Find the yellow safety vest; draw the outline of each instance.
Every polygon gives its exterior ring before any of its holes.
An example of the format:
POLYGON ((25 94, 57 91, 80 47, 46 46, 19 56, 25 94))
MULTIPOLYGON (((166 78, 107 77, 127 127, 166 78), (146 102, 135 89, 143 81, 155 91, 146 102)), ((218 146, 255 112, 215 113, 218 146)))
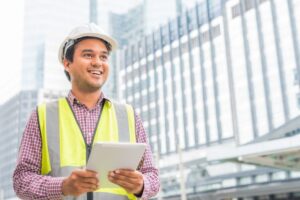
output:
MULTIPOLYGON (((91 147, 87 145, 82 132, 67 99, 63 98, 57 101, 40 105, 38 107, 38 120, 40 128, 42 141, 42 151, 41 174, 46 175, 50 175, 54 177, 67 177, 75 169, 85 167, 91 147)), ((108 100, 105 100, 94 134, 93 143, 101 141, 118 142, 126 142, 135 143, 136 141, 135 128, 135 120, 133 108, 129 105, 112 102, 108 100)), ((123 188, 120 187, 116 188, 102 188, 93 193, 94 199, 103 199, 107 200, 112 199, 116 200, 137 199, 135 195, 127 193, 123 188)), ((66 197, 66 199, 86 199, 86 195, 82 195, 78 198, 72 197, 66 197)))

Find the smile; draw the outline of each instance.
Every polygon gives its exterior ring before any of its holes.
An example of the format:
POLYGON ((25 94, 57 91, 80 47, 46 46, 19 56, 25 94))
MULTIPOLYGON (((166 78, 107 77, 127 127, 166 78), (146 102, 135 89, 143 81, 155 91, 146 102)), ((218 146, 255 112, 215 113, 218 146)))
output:
POLYGON ((99 75, 99 76, 103 74, 103 71, 99 70, 88 70, 88 72, 94 75, 99 75))

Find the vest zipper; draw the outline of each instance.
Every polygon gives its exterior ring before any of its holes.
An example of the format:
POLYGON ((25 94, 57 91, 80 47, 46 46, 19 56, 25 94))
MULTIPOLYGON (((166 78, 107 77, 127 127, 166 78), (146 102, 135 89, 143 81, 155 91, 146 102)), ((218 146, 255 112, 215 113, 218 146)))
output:
POLYGON ((90 144, 86 144, 86 152, 87 156, 86 154, 87 162, 90 155, 92 147, 92 145, 90 144))
MULTIPOLYGON (((84 140, 86 147, 86 164, 88 161, 88 159, 90 155, 92 149, 92 145, 93 145, 95 136, 102 113, 103 109, 105 105, 105 99, 104 99, 98 119, 94 132, 93 137, 91 143, 91 144, 87 144, 87 142, 83 134, 83 132, 80 126, 75 114, 69 101, 67 97, 66 99, 72 112, 76 122, 77 122, 77 124, 81 132, 83 140, 84 140)), ((87 200, 93 200, 93 192, 88 192, 87 195, 87 200)))

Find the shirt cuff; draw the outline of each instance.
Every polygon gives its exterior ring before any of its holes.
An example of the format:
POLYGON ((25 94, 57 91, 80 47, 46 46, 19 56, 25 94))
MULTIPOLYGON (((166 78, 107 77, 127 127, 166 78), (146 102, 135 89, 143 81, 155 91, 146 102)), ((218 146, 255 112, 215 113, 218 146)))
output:
POLYGON ((149 181, 147 177, 144 175, 143 176, 144 182, 143 191, 142 195, 139 197, 140 199, 145 200, 149 199, 149 194, 150 186, 151 186, 149 181))
POLYGON ((48 191, 47 192, 48 195, 47 195, 49 199, 62 199, 63 196, 62 191, 62 186, 63 180, 66 178, 64 177, 51 177, 51 181, 49 181, 49 186, 47 188, 48 191))

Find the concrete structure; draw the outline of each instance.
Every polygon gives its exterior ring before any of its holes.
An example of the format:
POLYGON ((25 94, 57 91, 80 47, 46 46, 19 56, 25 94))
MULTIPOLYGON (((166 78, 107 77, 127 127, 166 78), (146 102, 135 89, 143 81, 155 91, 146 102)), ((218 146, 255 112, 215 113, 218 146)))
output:
POLYGON ((299 50, 300 14, 300 3, 296 0, 223 0, 211 1, 207 0, 199 3, 192 9, 179 16, 145 37, 128 42, 121 54, 120 64, 123 68, 121 72, 121 80, 123 84, 121 90, 126 101, 134 105, 137 111, 141 115, 150 136, 150 143, 160 159, 159 164, 161 173, 162 189, 160 196, 166 199, 180 199, 180 189, 187 192, 188 199, 225 199, 238 198, 243 199, 296 198, 299 194, 299 157, 300 144, 295 143, 286 143, 297 139, 300 127, 299 116, 300 57, 299 50), (183 176, 184 185, 180 180, 179 172, 183 168, 183 176), (268 189, 262 191, 261 186, 268 189))

